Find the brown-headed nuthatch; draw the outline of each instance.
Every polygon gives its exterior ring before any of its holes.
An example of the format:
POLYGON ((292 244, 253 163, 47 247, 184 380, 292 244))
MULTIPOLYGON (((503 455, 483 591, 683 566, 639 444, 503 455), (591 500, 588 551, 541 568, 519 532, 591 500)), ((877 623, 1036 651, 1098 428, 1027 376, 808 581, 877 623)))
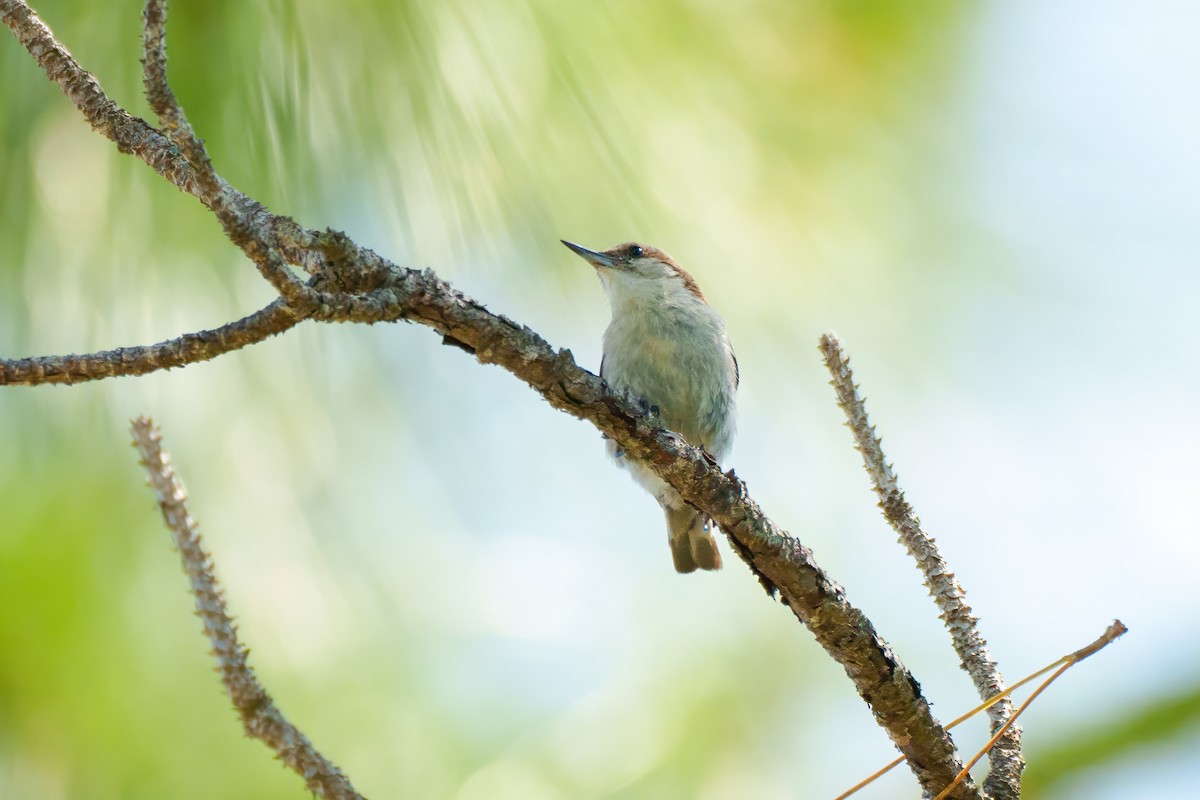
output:
MULTIPOLYGON (((665 253, 648 245, 629 243, 597 252, 563 240, 565 245, 594 266, 611 304, 611 320, 604 335, 600 376, 614 389, 625 393, 658 416, 664 426, 720 461, 728 454, 735 431, 735 395, 739 380, 738 367, 722 318, 709 306, 694 279, 665 253)), ((672 487, 644 466, 624 458, 614 442, 609 442, 609 451, 658 501, 666 514, 669 543, 677 572, 720 569, 721 559, 708 517, 687 504, 672 487)))

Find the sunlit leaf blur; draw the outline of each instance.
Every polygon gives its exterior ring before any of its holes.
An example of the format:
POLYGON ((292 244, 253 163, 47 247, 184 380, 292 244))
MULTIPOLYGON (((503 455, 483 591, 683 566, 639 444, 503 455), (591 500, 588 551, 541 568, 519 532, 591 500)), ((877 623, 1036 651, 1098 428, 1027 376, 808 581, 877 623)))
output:
MULTIPOLYGON (((401 265, 432 269, 493 309, 527 324, 595 370, 608 310, 594 275, 557 240, 602 247, 633 239, 655 243, 686 265, 727 318, 742 370, 740 436, 731 461, 768 513, 810 547, 912 669, 943 720, 977 703, 913 569, 879 516, 814 349, 821 331, 841 334, 908 496, 956 569, 1006 675, 1014 679, 1093 639, 1117 615, 1132 634, 1065 677, 1024 716, 1030 797, 1191 797, 1200 731, 1200 611, 1194 468, 1200 389, 1200 254, 1196 7, 1186 3, 788 2, 475 0, 233 3, 176 1, 171 8, 168 63, 176 91, 224 177, 280 214, 343 231, 401 265)), ((894 751, 849 682, 785 608, 771 603, 736 557, 719 575, 675 576, 655 503, 606 460, 598 433, 550 408, 502 370, 480 366, 421 327, 305 326, 256 347, 170 373, 70 387, 0 387, 0 798, 301 798, 304 787, 240 730, 218 683, 174 553, 126 437, 127 419, 145 412, 161 424, 257 668, 281 707, 371 798, 784 798, 832 796, 891 759, 894 751)), ((11 35, 0 38, 0 356, 58 354, 153 342, 227 322, 267 303, 272 292, 201 207, 92 131, 11 35)), ((140 3, 39 0, 33 7, 117 103, 147 117, 138 62, 140 3)), ((913 777, 900 769, 863 797, 916 797, 913 777)), ((964 751, 987 739, 980 721, 955 732, 964 751)))

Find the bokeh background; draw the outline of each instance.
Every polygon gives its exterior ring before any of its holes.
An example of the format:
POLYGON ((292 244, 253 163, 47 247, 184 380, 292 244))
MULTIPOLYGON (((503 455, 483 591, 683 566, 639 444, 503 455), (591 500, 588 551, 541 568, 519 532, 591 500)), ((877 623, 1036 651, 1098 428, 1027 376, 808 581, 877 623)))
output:
MULTIPOLYGON (((1029 798, 1193 797, 1200 752, 1200 552, 1195 511, 1200 339, 1198 278, 1200 7, 1188 2, 792 2, 476 0, 236 3, 174 3, 168 41, 174 86, 223 174, 245 192, 313 227, 334 226, 405 266, 430 267, 491 308, 527 324, 595 370, 608 310, 596 278, 557 239, 603 247, 634 238, 661 246, 691 270, 728 321, 742 368, 740 436, 731 461, 768 513, 810 547, 917 675, 942 720, 977 702, 912 566, 879 515, 814 346, 825 329, 841 334, 908 496, 958 572, 1005 674, 1013 680, 1090 641, 1117 615, 1132 628, 1126 639, 1067 674, 1025 717, 1029 798)), ((128 418, 149 413, 161 424, 260 674, 286 712, 373 798, 828 798, 890 760, 894 751, 842 672, 733 557, 720 575, 675 576, 655 503, 607 461, 596 430, 554 411, 505 372, 478 364, 421 327, 305 326, 257 347, 174 372, 79 386, 0 389, 0 790, 2 798, 299 798, 304 788, 241 732, 214 675, 179 567, 127 439, 128 418)), ((0 39, 0 355, 14 357, 147 343, 227 322, 268 302, 271 292, 201 207, 94 133, 8 34, 0 39)), ((139 3, 39 0, 35 8, 114 99, 140 115, 139 3)), ((902 768, 862 797, 916 797, 916 783, 902 768)), ((979 721, 955 733, 965 751, 986 738, 979 721)))

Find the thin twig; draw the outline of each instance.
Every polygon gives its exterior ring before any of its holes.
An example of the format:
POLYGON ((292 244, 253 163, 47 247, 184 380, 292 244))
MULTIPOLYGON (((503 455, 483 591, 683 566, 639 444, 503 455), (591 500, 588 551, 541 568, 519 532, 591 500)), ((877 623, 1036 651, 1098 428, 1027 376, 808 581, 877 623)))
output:
POLYGON ((185 157, 166 137, 139 118, 129 114, 106 96, 94 76, 82 69, 66 49, 57 42, 48 28, 25 3, 18 0, 0 0, 0 17, 46 73, 49 79, 57 84, 95 130, 117 144, 119 150, 136 156, 184 191, 194 192, 194 174, 185 157))
MULTIPOLYGON (((1009 686, 1002 694, 995 695, 953 720, 945 726, 947 730, 951 730, 972 717, 1011 695, 1018 689, 1047 673, 1065 664, 1077 662, 1088 656, 1098 648, 1095 642, 1087 647, 1062 657, 1009 686)), ((894 760, 884 767, 838 796, 833 800, 844 800, 884 775, 904 761, 902 757, 894 760)), ((1098 642, 1102 641, 1106 645, 1110 639, 1114 639, 1125 632, 1123 624, 1119 632, 1114 632, 1115 626, 1120 624, 1119 619, 1105 633, 1098 642)))
POLYGON ((204 145, 194 131, 167 80, 166 36, 167 0, 147 0, 143 14, 143 83, 148 102, 158 116, 164 131, 185 156, 192 167, 200 198, 211 208, 223 226, 229 239, 239 246, 292 308, 306 316, 322 302, 321 295, 288 270, 281 255, 272 247, 263 231, 249 223, 242 208, 234 202, 236 195, 226 193, 227 184, 217 173, 204 145))
POLYGON ((1096 653, 1128 631, 1127 627, 1119 620, 1115 620, 1098 639, 1089 645, 1065 657, 1065 663, 1033 691, 1006 722, 965 766, 950 784, 936 796, 934 800, 945 800, 950 794, 967 776, 972 766, 997 743, 1005 731, 1005 727, 1012 726, 1017 718, 1031 705, 1033 701, 1059 677, 1074 665, 1096 653))
MULTIPOLYGON (((836 335, 829 332, 821 337, 819 346, 832 379, 839 405, 844 412, 885 517, 898 535, 901 542, 916 561, 950 635, 962 667, 970 676, 981 699, 1006 695, 1004 681, 978 629, 978 622, 966 600, 965 591, 941 555, 933 539, 924 532, 916 515, 899 486, 892 467, 883 453, 880 439, 868 419, 864 403, 855 384, 848 360, 836 335)), ((1020 747, 1020 727, 1006 724, 1014 713, 1011 701, 1005 699, 988 707, 992 730, 1006 734, 990 758, 991 765, 984 792, 996 800, 1014 800, 1020 796, 1021 775, 1024 765, 1020 747)))
POLYGON ((317 751, 304 734, 284 718, 248 663, 248 652, 238 639, 236 629, 215 576, 212 559, 202 546, 197 524, 186 508, 186 492, 161 445, 161 433, 146 416, 131 421, 133 441, 157 498, 166 524, 181 558, 194 595, 197 614, 202 620, 205 633, 212 645, 222 683, 240 716, 247 734, 262 741, 291 769, 303 778, 309 790, 321 797, 339 800, 363 800, 342 771, 317 751))
POLYGON ((202 142, 195 133, 167 80, 166 36, 167 0, 147 0, 143 14, 143 79, 146 96, 164 131, 185 155, 195 171, 202 191, 211 198, 219 195, 222 187, 210 158, 202 142))
POLYGON ((0 385, 70 384, 121 376, 135 376, 209 360, 225 353, 245 347, 292 328, 304 319, 293 311, 280 299, 251 315, 216 329, 189 333, 155 345, 127 347, 81 355, 45 356, 8 360, 0 359, 0 385))
MULTIPOLYGON (((114 142, 120 152, 137 157, 178 188, 194 196, 215 212, 226 227, 236 220, 253 232, 255 237, 276 247, 286 263, 300 264, 310 271, 321 262, 294 247, 298 241, 310 241, 317 236, 286 217, 271 214, 258 202, 239 192, 213 173, 205 173, 190 160, 184 148, 140 118, 131 114, 107 97, 96 78, 81 67, 25 2, 18 0, 0 0, 0 19, 33 57, 51 81, 57 84, 95 131, 114 142), (212 185, 214 178, 220 185, 217 192, 212 185)), ((304 306, 295 302, 302 295, 313 301, 312 291, 296 287, 290 276, 264 259, 251 257, 268 279, 294 307, 304 306)), ((151 17, 160 30, 148 35, 148 70, 156 70, 157 54, 166 55, 160 38, 162 23, 151 17)), ((170 112, 159 97, 150 99, 153 106, 170 112)), ((158 75, 147 76, 147 83, 157 86, 162 83, 158 75)), ((165 65, 160 75, 165 81, 165 65)))

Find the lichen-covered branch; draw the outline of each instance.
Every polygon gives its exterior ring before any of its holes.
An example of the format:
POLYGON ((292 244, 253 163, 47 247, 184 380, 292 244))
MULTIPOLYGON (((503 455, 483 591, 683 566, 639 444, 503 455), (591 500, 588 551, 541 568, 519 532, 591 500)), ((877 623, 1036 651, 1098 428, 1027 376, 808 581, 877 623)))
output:
MULTIPOLYGON (((333 231, 317 234, 279 216, 222 182, 219 193, 204 190, 195 167, 165 135, 113 104, 22 1, 0 0, 2 20, 97 130, 215 211, 231 240, 243 249, 282 296, 284 305, 294 316, 330 322, 412 321, 434 329, 448 342, 474 354, 480 362, 499 365, 528 384, 553 406, 588 422, 670 483, 689 502, 715 519, 754 573, 783 600, 845 670, 881 725, 902 752, 925 792, 932 795, 948 785, 962 767, 952 740, 932 715, 918 685, 859 609, 850 604, 843 591, 813 560, 811 552, 768 519, 733 472, 723 473, 700 452, 651 424, 640 411, 610 392, 599 378, 576 365, 569 351, 557 351, 530 329, 491 312, 431 273, 401 268, 333 231), (299 265, 313 277, 307 284, 289 272, 285 264, 299 265)), ((147 33, 148 86, 157 87, 166 79, 159 76, 160 30, 147 33)), ((980 792, 968 781, 954 790, 954 798, 977 798, 980 792)), ((22 383, 51 382, 35 370, 26 370, 22 383)), ((104 368, 72 373, 81 379, 107 377, 104 368)), ((151 12, 151 23, 161 29, 161 22, 151 12)), ((161 97, 154 102, 173 113, 161 97)))
POLYGON ((193 172, 183 155, 158 131, 142 120, 129 114, 106 96, 95 78, 80 67, 68 51, 57 42, 50 31, 25 3, 12 0, 0 0, 0 17, 46 73, 49 79, 58 85, 96 131, 113 141, 121 152, 135 155, 173 183, 186 191, 192 192, 193 172))
POLYGON ((209 360, 219 355, 251 345, 289 329, 303 320, 279 299, 266 307, 244 318, 215 329, 186 334, 154 345, 126 347, 83 355, 43 356, 10 360, 0 359, 0 385, 70 384, 122 376, 135 376, 209 360))
POLYGON ((165 133, 186 157, 193 170, 198 196, 213 212, 224 228, 228 238, 241 248, 290 306, 303 314, 319 303, 319 294, 289 270, 283 257, 271 244, 271 232, 248 223, 242 205, 235 202, 237 193, 224 191, 229 187, 217 173, 204 145, 194 131, 167 80, 166 39, 167 0, 147 0, 143 14, 143 83, 148 102, 157 115, 165 133))
POLYGON ((197 137, 167 80, 166 34, 167 0, 147 0, 143 14, 143 69, 145 94, 165 133, 181 150, 195 171, 201 191, 209 198, 219 194, 221 186, 210 158, 201 140, 197 137))
MULTIPOLYGON (((867 416, 864 402, 859 394, 846 356, 836 335, 828 333, 820 338, 820 349, 831 374, 839 405, 843 410, 886 519, 917 563, 951 638, 962 667, 971 678, 983 701, 1005 692, 1005 686, 997 665, 991 658, 963 589, 938 550, 934 540, 924 532, 914 511, 899 487, 896 477, 882 450, 881 442, 867 416)), ((990 769, 984 787, 986 794, 998 800, 1014 800, 1020 796, 1021 776, 1024 764, 1020 748, 1020 727, 1008 723, 1013 714, 1013 703, 1006 698, 987 708, 993 731, 1004 731, 989 755, 990 769)))
POLYGON ((149 418, 139 417, 131 422, 131 433, 175 546, 179 552, 195 599, 196 613, 201 619, 217 663, 217 670, 248 735, 262 741, 273 750, 283 763, 303 778, 309 790, 321 797, 339 800, 363 800, 342 771, 315 749, 307 737, 282 715, 248 663, 248 652, 238 639, 236 629, 215 576, 212 559, 202 545, 196 521, 190 516, 186 504, 186 491, 176 475, 168 455, 161 449, 161 433, 149 418))
MULTIPOLYGON (((0 0, 0 18, 53 82, 58 85, 96 132, 113 141, 119 151, 137 157, 182 191, 192 195, 211 208, 218 199, 277 249, 284 261, 310 271, 319 264, 312 259, 314 253, 301 245, 312 240, 314 234, 287 217, 273 214, 257 202, 221 181, 220 192, 215 195, 181 148, 165 134, 122 108, 106 96, 95 77, 81 67, 36 14, 22 0, 0 0)), ((153 51, 161 47, 161 42, 149 41, 146 46, 153 51)), ((151 99, 152 105, 162 101, 151 99)))

